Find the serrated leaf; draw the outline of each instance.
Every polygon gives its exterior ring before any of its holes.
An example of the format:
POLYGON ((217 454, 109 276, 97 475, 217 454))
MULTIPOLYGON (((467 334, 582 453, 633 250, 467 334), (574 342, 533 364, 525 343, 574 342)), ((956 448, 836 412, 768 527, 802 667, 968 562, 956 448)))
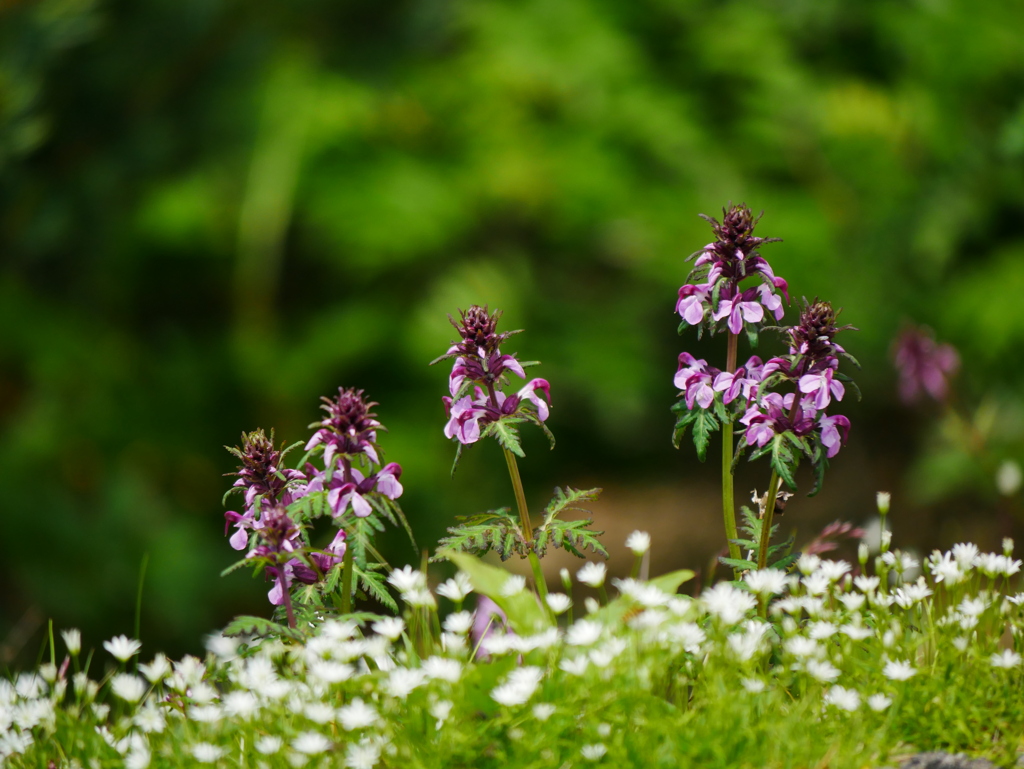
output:
POLYGON ((243 558, 224 569, 220 574, 221 578, 231 573, 246 565, 250 565, 252 563, 251 559, 243 558))
POLYGON ((737 559, 726 557, 719 557, 719 562, 724 565, 728 566, 737 571, 757 570, 757 565, 755 562, 745 559, 737 559))
POLYGON ((353 574, 353 587, 359 586, 369 595, 393 612, 398 612, 398 606, 386 587, 384 575, 379 572, 360 568, 358 564, 352 562, 353 574))
POLYGON ((303 636, 301 631, 289 627, 265 618, 244 615, 237 618, 227 625, 223 631, 223 635, 231 637, 246 635, 253 635, 263 637, 276 636, 300 640, 303 636))
POLYGON ((521 447, 518 432, 513 425, 517 422, 521 422, 524 420, 511 418, 505 418, 489 423, 481 435, 486 436, 493 436, 503 448, 522 458, 526 457, 521 447))
POLYGON ((693 438, 697 454, 700 461, 705 461, 707 451, 710 441, 710 435, 719 428, 718 420, 707 410, 700 409, 697 413, 697 417, 693 423, 693 438))
POLYGON ((798 463, 798 459, 786 444, 783 436, 776 435, 773 440, 772 444, 773 448, 772 455, 771 466, 788 486, 794 490, 796 487, 794 473, 798 463))

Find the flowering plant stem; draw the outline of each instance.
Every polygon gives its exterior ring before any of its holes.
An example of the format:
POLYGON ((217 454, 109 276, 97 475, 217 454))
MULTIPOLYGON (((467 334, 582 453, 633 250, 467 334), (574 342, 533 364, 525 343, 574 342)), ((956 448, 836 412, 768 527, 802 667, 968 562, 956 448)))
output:
POLYGON ((758 570, 767 568, 768 553, 774 513, 780 485, 780 475, 773 469, 769 485, 767 501, 762 521, 758 557, 758 570))
MULTIPOLYGON (((731 419, 723 420, 722 429, 723 440, 722 451, 722 491, 724 524, 727 536, 728 548, 730 557, 737 560, 741 558, 740 547, 734 542, 738 537, 738 532, 735 513, 734 490, 734 481, 732 468, 734 456, 733 423, 731 419)), ((728 337, 727 358, 727 373, 736 373, 738 334, 729 333, 728 337)), ((738 571, 735 578, 739 578, 738 571)))
POLYGON ((528 556, 539 596, 546 607, 547 592, 546 585, 538 556, 533 549, 534 534, 526 502, 525 495, 515 456, 509 449, 502 447, 506 459, 516 499, 523 535, 530 549, 528 556))
POLYGON ((354 554, 354 548, 351 545, 347 546, 343 557, 341 590, 342 592, 342 601, 341 610, 343 614, 349 614, 352 610, 352 578, 354 554))

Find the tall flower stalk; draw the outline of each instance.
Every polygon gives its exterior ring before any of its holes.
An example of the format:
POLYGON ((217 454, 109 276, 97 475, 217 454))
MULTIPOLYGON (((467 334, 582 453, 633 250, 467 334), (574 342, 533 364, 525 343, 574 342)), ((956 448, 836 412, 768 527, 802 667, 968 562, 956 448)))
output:
POLYGON ((589 530, 589 521, 561 521, 557 515, 568 509, 582 510, 576 504, 595 498, 599 490, 556 489, 555 499, 545 508, 542 523, 533 526, 516 458, 524 456, 517 428, 529 422, 542 429, 554 446, 554 439, 545 424, 550 412, 550 385, 545 379, 532 378, 515 393, 504 393, 512 374, 526 380, 524 365, 511 354, 502 353, 500 346, 519 331, 498 333, 497 326, 501 313, 475 305, 460 313, 460 320, 450 319, 460 338, 452 342, 446 354, 434 361, 454 360, 449 379, 450 395, 442 397, 448 419, 443 433, 458 445, 453 473, 464 447, 491 436, 501 445, 512 484, 518 516, 517 520, 509 518, 504 509, 480 515, 461 525, 448 529, 452 536, 441 541, 442 550, 486 551, 493 548, 505 559, 515 553, 528 558, 540 598, 546 603, 547 589, 539 559, 549 544, 563 548, 581 557, 583 547, 607 554, 596 536, 602 533, 589 530))
POLYGON ((695 326, 699 339, 705 330, 712 334, 727 333, 726 369, 717 369, 685 352, 680 354, 675 383, 680 392, 680 401, 672 408, 678 416, 673 439, 677 448, 686 431, 691 428, 699 458, 704 461, 711 432, 722 430, 722 484, 723 518, 730 558, 737 561, 740 557, 734 495, 733 470, 735 447, 734 422, 745 409, 761 375, 761 360, 753 355, 741 368, 737 367, 739 335, 745 332, 752 347, 756 347, 759 333, 769 314, 777 321, 784 317, 783 298, 788 302, 788 287, 785 280, 777 276, 759 250, 762 245, 779 239, 754 236, 757 220, 745 205, 724 209, 722 221, 702 215, 712 226, 715 240, 691 256, 696 262, 685 283, 679 290, 676 312, 683 318, 678 331, 695 326))

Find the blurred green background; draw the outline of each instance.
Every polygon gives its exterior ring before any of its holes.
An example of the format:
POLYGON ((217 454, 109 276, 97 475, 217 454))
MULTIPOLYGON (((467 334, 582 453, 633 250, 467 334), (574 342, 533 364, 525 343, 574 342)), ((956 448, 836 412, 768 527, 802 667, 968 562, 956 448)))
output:
MULTIPOLYGON (((387 456, 405 467, 403 505, 425 546, 459 515, 512 503, 497 447, 474 446, 453 481, 448 475, 453 450, 441 433, 447 371, 427 366, 453 336, 445 315, 476 302, 505 310, 504 328, 526 328, 510 346, 551 382, 556 451, 529 435, 523 476, 535 505, 557 484, 606 486, 598 521, 614 550, 632 527, 651 528, 660 565, 700 565, 721 543, 716 466, 670 446, 676 355, 685 348, 720 364, 723 344, 676 336, 675 298, 691 254, 711 238, 698 213, 716 214, 731 200, 766 212, 758 234, 784 238, 764 251, 795 296, 829 298, 859 330, 843 342, 862 362, 863 402, 844 401, 854 432, 819 498, 792 501, 785 520, 807 538, 831 519, 867 520, 877 488, 893 490, 896 538, 926 549, 970 536, 990 547, 1019 528, 1017 493, 999 498, 993 468, 1021 456, 1020 356, 1024 330, 1024 5, 1010 0, 764 0, 333 0, 4 0, 0 10, 0 666, 35 658, 47 619, 84 628, 87 646, 132 628, 140 562, 148 554, 141 633, 149 653, 196 651, 206 633, 240 612, 269 613, 262 581, 217 575, 235 556, 223 536, 221 497, 234 466, 222 446, 260 425, 288 441, 305 440, 322 396, 356 385, 378 402, 387 456), (893 337, 906 320, 928 324, 963 355, 955 412, 900 405, 888 352, 893 337)), ((768 483, 765 467, 743 468, 737 492, 768 483)), ((386 549, 399 564, 420 558, 397 536, 386 549)))

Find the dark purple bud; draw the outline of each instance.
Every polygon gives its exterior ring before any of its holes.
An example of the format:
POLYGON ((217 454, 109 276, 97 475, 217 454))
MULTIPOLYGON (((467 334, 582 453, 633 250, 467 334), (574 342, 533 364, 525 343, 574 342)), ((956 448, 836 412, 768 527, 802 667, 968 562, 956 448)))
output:
POLYGON ((224 447, 232 454, 243 462, 236 472, 228 475, 238 476, 235 486, 245 489, 246 504, 250 506, 257 496, 262 496, 271 501, 277 501, 285 487, 286 482, 279 472, 281 452, 274 447, 273 431, 269 439, 262 429, 247 433, 241 435, 242 447, 224 447))

